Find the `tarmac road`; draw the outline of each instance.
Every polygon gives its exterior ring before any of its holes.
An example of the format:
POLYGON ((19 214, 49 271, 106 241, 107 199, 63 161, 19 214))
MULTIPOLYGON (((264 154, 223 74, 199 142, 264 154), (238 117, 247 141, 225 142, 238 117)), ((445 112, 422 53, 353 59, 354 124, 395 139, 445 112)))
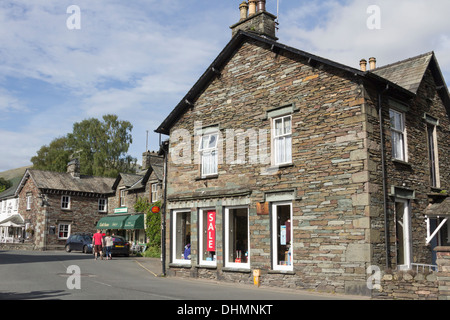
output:
POLYGON ((256 287, 251 285, 231 284, 205 280, 158 276, 161 272, 161 265, 159 259, 128 257, 115 257, 111 260, 94 260, 93 255, 73 252, 69 253, 58 251, 0 251, 0 299, 7 300, 108 300, 147 300, 189 302, 205 300, 224 301, 249 300, 256 301, 311 300, 360 299, 364 298, 335 295, 317 294, 296 290, 256 287))

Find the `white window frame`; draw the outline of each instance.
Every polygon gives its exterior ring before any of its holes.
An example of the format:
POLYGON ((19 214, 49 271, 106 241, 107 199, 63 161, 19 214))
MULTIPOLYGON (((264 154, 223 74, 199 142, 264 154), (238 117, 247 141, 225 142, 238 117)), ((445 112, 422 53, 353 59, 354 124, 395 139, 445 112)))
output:
POLYGON ((428 152, 428 156, 430 172, 430 182, 431 186, 436 188, 440 188, 440 182, 439 159, 438 151, 437 130, 437 125, 438 121, 435 119, 434 123, 428 122, 427 125, 427 130, 428 152))
POLYGON ((199 264, 202 266, 217 266, 217 233, 217 229, 218 213, 216 209, 217 208, 212 207, 210 208, 205 208, 199 209, 199 243, 199 264), (216 259, 211 261, 203 259, 203 251, 207 249, 203 247, 203 242, 205 234, 204 229, 205 224, 207 224, 207 221, 204 221, 203 214, 208 211, 215 211, 216 215, 215 237, 216 241, 216 259))
POLYGON ((405 117, 405 113, 391 108, 389 110, 390 122, 391 135, 391 139, 392 149, 391 147, 392 154, 392 158, 398 160, 406 162, 408 161, 407 142, 407 138, 405 117), (394 115, 398 116, 400 120, 400 128, 396 126, 395 121, 392 121, 394 115), (394 137, 399 137, 398 142, 394 137), (401 154, 397 154, 399 151, 401 154))
MULTIPOLYGON (((397 207, 397 203, 403 203, 403 212, 399 213, 400 212, 395 212, 396 222, 396 228, 398 228, 399 220, 398 222, 397 216, 402 215, 402 221, 403 237, 402 241, 403 245, 403 258, 404 264, 398 264, 397 267, 400 270, 410 270, 412 266, 412 239, 411 216, 411 211, 410 202, 408 199, 396 198, 395 201, 395 207, 397 207)), ((396 230, 396 234, 398 234, 398 230, 396 230)), ((397 259, 398 262, 398 256, 397 259)))
POLYGON ((200 137, 199 148, 200 160, 200 164, 201 168, 200 169, 202 177, 206 177, 218 174, 218 143, 219 135, 217 131, 213 133, 205 134, 200 137))
POLYGON ((26 197, 26 210, 31 210, 32 195, 31 194, 27 194, 26 197))
POLYGON ((61 198, 61 209, 64 210, 70 210, 71 208, 71 197, 67 195, 62 195, 61 198), (64 200, 67 199, 67 201, 64 200))
POLYGON ((70 237, 71 229, 71 224, 69 223, 59 223, 58 226, 58 239, 68 239, 69 235, 70 237), (61 232, 66 233, 68 234, 65 236, 60 236, 60 235, 61 232), (67 230, 63 229, 64 230, 60 229, 63 227, 67 227, 67 230))
POLYGON ((286 202, 276 202, 272 203, 272 215, 271 219, 272 227, 272 258, 273 270, 284 271, 293 271, 293 257, 294 259, 293 252, 293 223, 292 225, 293 219, 293 205, 291 201, 286 202), (290 222, 291 220, 290 235, 291 242, 290 249, 290 265, 282 265, 278 264, 278 235, 279 233, 277 219, 278 215, 277 208, 279 206, 290 206, 290 222))
POLYGON ((151 201, 152 203, 158 201, 158 183, 152 183, 151 186, 151 201))
POLYGON ((246 269, 250 269, 250 235, 249 214, 249 210, 248 206, 238 206, 234 207, 226 207, 225 210, 225 250, 224 254, 225 258, 225 267, 234 268, 246 269), (229 245, 230 229, 229 220, 230 210, 234 209, 247 209, 247 244, 248 250, 247 263, 237 263, 233 261, 229 261, 229 249, 230 251, 229 245))
POLYGON ((106 198, 99 198, 98 201, 98 212, 107 212, 108 208, 108 199, 106 198), (103 210, 102 208, 103 206, 103 210))
POLYGON ((292 115, 285 115, 280 117, 272 118, 272 165, 278 165, 292 164, 292 115), (289 130, 286 131, 285 122, 288 118, 290 122, 289 130), (281 131, 278 131, 276 123, 281 121, 281 131), (282 158, 279 157, 280 152, 282 153, 282 158), (280 148, 284 150, 280 151, 280 148))
POLYGON ((124 188, 120 189, 119 190, 119 207, 125 207, 126 205, 126 200, 125 202, 126 194, 126 189, 124 188))
MULTIPOLYGON (((173 219, 172 228, 172 262, 178 264, 191 265, 191 261, 192 259, 189 260, 181 259, 177 254, 176 246, 178 238, 177 225, 177 217, 179 214, 188 213, 192 215, 191 211, 187 209, 182 210, 180 209, 181 210, 176 210, 172 211, 172 221, 173 219)), ((192 254, 192 232, 191 234, 191 256, 192 254)))

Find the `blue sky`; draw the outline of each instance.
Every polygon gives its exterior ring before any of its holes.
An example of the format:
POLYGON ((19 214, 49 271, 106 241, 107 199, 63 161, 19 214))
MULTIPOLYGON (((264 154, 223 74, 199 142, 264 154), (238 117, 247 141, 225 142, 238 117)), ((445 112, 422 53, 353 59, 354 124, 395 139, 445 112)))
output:
MULTIPOLYGON (((128 153, 140 160, 146 145, 146 131, 149 130, 149 150, 158 149, 158 135, 153 132, 192 86, 232 37, 229 26, 238 21, 240 0, 132 0, 2 0, 0 4, 0 143, 0 171, 30 165, 30 159, 40 147, 72 131, 73 123, 92 117, 100 118, 107 113, 117 114, 120 119, 133 123, 133 142, 128 153), (80 7, 80 29, 68 29, 66 23, 71 14, 66 11, 71 4, 80 7)), ((279 0, 279 42, 357 68, 360 59, 376 56, 378 67, 430 51, 435 51, 446 81, 450 83, 450 20, 447 16, 450 11, 450 0, 381 0, 327 1, 279 0), (368 29, 367 24, 369 5, 377 5, 380 10, 380 29, 368 29)), ((276 0, 267 0, 267 11, 277 14, 276 0)))

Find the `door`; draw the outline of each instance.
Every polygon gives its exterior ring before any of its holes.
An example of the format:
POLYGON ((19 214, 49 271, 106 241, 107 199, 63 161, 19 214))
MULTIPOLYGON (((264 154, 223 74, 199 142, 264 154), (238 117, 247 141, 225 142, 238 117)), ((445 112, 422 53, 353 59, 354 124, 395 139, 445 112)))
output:
POLYGON ((412 245, 411 244, 411 221, 410 208, 409 201, 405 199, 396 199, 395 204, 396 230, 396 245, 397 265, 400 270, 407 270, 411 268, 412 245))

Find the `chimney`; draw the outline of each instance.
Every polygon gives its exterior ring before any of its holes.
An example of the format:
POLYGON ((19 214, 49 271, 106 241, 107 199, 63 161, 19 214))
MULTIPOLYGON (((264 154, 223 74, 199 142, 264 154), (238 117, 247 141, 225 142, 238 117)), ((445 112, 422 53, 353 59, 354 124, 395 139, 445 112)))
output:
POLYGON ((249 17, 255 14, 256 14, 256 10, 257 0, 249 0, 249 17))
POLYGON ((70 175, 74 178, 80 178, 80 164, 78 158, 76 158, 72 160, 67 164, 67 173, 72 174, 70 175))
POLYGON ((248 12, 249 6, 246 1, 243 1, 240 5, 239 7, 240 11, 240 21, 246 20, 248 16, 248 12))
POLYGON ((158 157, 158 153, 153 151, 147 151, 143 153, 142 164, 142 170, 145 170, 149 168, 151 164, 155 164, 160 163, 162 158, 159 155, 158 157))
POLYGON ((365 59, 361 59, 360 62, 360 67, 361 71, 365 72, 366 71, 367 71, 366 67, 367 65, 367 61, 365 59))
POLYGON ((369 58, 370 71, 371 70, 372 70, 376 69, 376 58, 373 57, 369 58))
POLYGON ((276 36, 276 16, 266 11, 266 1, 256 0, 248 0, 248 16, 247 13, 247 2, 245 1, 241 3, 239 7, 240 13, 240 20, 229 28, 233 29, 232 30, 232 37, 240 30, 254 33, 260 36, 268 38, 272 40, 279 40, 276 36))
POLYGON ((266 0, 260 0, 259 2, 258 0, 257 8, 257 12, 261 12, 266 10, 266 0))

